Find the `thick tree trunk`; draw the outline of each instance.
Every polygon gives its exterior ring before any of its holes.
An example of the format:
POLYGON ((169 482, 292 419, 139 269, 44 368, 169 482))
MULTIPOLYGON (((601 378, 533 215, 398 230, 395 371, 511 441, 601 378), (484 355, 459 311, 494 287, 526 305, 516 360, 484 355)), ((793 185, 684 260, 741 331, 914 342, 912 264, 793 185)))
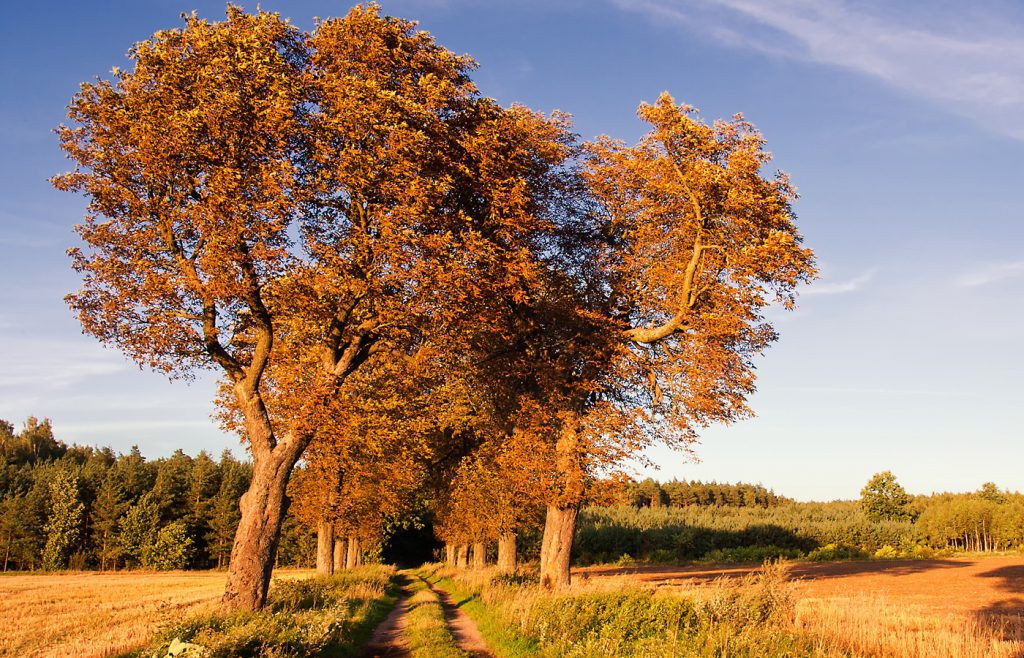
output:
POLYGON ((345 539, 337 536, 334 541, 333 558, 333 567, 335 572, 337 572, 345 569, 346 556, 347 548, 345 539))
POLYGON ((457 566, 456 561, 456 546, 452 544, 445 544, 445 561, 447 566, 452 567, 457 566))
POLYGON ((459 544, 456 550, 456 566, 461 568, 468 567, 468 545, 464 544, 459 544))
POLYGON ((323 575, 331 575, 334 570, 333 553, 335 541, 334 525, 331 521, 322 520, 317 523, 317 544, 316 573, 323 575))
POLYGON ((250 486, 240 501, 241 516, 235 536, 230 558, 227 581, 222 603, 225 610, 258 610, 265 605, 278 546, 282 522, 289 505, 286 488, 292 469, 309 440, 287 440, 272 450, 256 451, 254 442, 250 436, 250 444, 254 446, 254 465, 250 486))
POLYGON ((346 565, 346 569, 353 569, 361 565, 361 554, 358 536, 349 536, 348 541, 346 565))
POLYGON ((500 572, 512 572, 516 570, 517 563, 516 546, 516 537, 514 533, 504 533, 499 536, 498 545, 497 566, 500 572))
POLYGON ((571 554, 579 506, 573 505, 568 506, 548 505, 542 545, 540 573, 541 586, 550 589, 556 589, 567 587, 571 581, 570 568, 571 554))
POLYGON ((478 570, 486 568, 486 544, 483 542, 477 542, 472 545, 473 561, 473 568, 478 570))

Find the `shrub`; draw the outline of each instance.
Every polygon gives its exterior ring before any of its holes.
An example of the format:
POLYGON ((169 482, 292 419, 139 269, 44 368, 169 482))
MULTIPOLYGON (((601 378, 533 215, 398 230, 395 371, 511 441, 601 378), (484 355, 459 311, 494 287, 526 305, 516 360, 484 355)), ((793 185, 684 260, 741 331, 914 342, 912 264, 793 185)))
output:
POLYGON ((828 544, 808 553, 806 558, 811 561, 821 562, 826 561, 846 560, 863 559, 870 556, 864 550, 858 547, 840 544, 828 544))

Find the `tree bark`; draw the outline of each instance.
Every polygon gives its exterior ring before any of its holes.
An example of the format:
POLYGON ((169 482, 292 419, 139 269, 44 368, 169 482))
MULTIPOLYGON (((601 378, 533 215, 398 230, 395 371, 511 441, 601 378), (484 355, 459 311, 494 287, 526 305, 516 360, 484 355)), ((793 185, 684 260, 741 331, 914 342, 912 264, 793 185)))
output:
POLYGON ((570 569, 571 553, 579 507, 575 505, 564 506, 548 505, 542 546, 540 574, 541 586, 547 589, 558 589, 566 587, 571 583, 570 569))
POLYGON ((316 572, 321 575, 332 575, 334 570, 333 553, 335 541, 334 524, 330 521, 324 520, 320 520, 317 525, 317 545, 316 572))
POLYGON ((353 569, 361 565, 361 554, 358 536, 349 536, 348 541, 348 546, 346 564, 346 569, 353 569))
POLYGON ((506 572, 512 572, 516 570, 517 563, 516 544, 516 537, 514 533, 504 533, 499 536, 498 543, 498 549, 497 564, 499 571, 506 572))
POLYGON ((347 548, 345 539, 341 537, 336 537, 334 541, 333 554, 333 567, 335 572, 337 572, 345 569, 346 556, 347 548))
POLYGON ((456 566, 461 568, 464 567, 468 567, 468 545, 464 544, 459 544, 456 550, 456 566))
POLYGON ((478 570, 486 567, 486 544, 483 542, 477 542, 472 545, 473 561, 473 568, 478 570))
POLYGON ((222 606, 226 611, 257 610, 265 605, 278 546, 282 522, 289 505, 286 489, 290 473, 309 441, 290 436, 275 447, 271 430, 256 427, 254 423, 247 423, 247 431, 253 451, 253 472, 250 486, 240 501, 241 516, 232 548, 222 606), (254 440, 253 434, 262 430, 263 435, 260 441, 254 440))
POLYGON ((452 567, 457 566, 456 561, 456 546, 452 544, 445 544, 445 561, 447 566, 452 567))

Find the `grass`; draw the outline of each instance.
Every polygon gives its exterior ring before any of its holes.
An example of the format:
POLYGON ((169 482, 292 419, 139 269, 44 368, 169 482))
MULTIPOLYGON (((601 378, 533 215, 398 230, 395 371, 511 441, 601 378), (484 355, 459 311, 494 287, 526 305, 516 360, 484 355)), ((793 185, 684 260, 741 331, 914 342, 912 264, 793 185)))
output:
MULTIPOLYGON (((0 579, 0 617, 4 623, 0 635, 0 656, 31 656, 96 658, 126 655, 146 647, 144 655, 151 655, 175 638, 167 634, 182 633, 182 625, 202 620, 225 619, 216 613, 226 578, 225 572, 124 572, 118 573, 7 574, 0 579)), ((340 577, 349 596, 343 624, 336 623, 334 629, 346 631, 348 646, 364 643, 376 622, 387 613, 394 589, 389 581, 392 571, 368 568, 353 575, 340 577)), ((298 610, 297 618, 311 628, 323 620, 323 615, 310 611, 322 604, 315 589, 297 586, 297 581, 306 582, 312 571, 285 570, 276 572, 271 596, 277 605, 298 610)), ((280 608, 276 612, 279 621, 289 615, 280 608)), ((250 630, 257 631, 258 624, 250 620, 250 630)), ((243 634, 237 627, 233 632, 243 634)))
POLYGON ((472 616, 497 656, 504 658, 571 656, 681 656, 691 658, 719 657, 916 658, 1017 658, 1024 655, 1024 618, 1015 614, 981 616, 972 612, 944 610, 875 592, 855 589, 866 585, 851 578, 852 594, 808 595, 806 586, 789 581, 784 567, 770 566, 747 578, 722 578, 709 583, 643 582, 631 576, 576 577, 570 590, 555 593, 539 590, 529 571, 513 576, 499 576, 493 571, 456 571, 433 564, 424 570, 433 580, 465 602, 461 607, 472 616))
POLYGON ((795 629, 792 595, 782 566, 770 566, 741 582, 706 588, 698 598, 624 579, 579 580, 567 592, 547 592, 536 587, 530 575, 498 576, 492 571, 458 572, 434 565, 427 568, 428 574, 462 598, 470 597, 462 606, 477 622, 482 633, 499 656, 586 657, 595 656, 650 657, 671 655, 688 657, 779 658, 814 655, 831 657, 844 654, 816 651, 813 640, 795 629))
POLYGON ((375 628, 386 616, 397 600, 398 587, 395 569, 383 566, 367 566, 331 576, 310 578, 277 584, 271 591, 267 607, 257 613, 209 614, 193 616, 166 628, 148 648, 136 655, 155 656, 179 655, 173 650, 181 643, 194 644, 204 658, 296 658, 310 656, 354 656, 367 641, 375 628))
POLYGON ((459 649, 446 623, 444 611, 438 598, 425 581, 414 575, 410 579, 409 588, 412 593, 408 603, 409 609, 405 634, 412 658, 464 658, 469 655, 459 649))
POLYGON ((439 574, 436 565, 416 572, 419 576, 426 579, 450 593, 459 602, 460 608, 473 620, 484 639, 498 658, 518 658, 537 655, 537 641, 522 634, 514 627, 503 622, 494 609, 484 604, 479 595, 483 582, 477 582, 475 586, 466 582, 465 577, 474 572, 465 572, 461 578, 444 577, 439 574))

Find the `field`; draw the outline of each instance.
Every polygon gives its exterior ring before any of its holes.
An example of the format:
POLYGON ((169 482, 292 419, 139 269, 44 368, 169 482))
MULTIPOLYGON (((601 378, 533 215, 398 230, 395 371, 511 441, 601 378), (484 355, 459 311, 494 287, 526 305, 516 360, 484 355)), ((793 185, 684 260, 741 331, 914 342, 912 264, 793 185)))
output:
MULTIPOLYGON (((1024 654, 1024 557, 988 557, 975 559, 817 563, 797 563, 790 566, 790 576, 794 581, 797 625, 830 646, 865 655, 902 657, 925 656, 1016 658, 1024 654)), ((711 587, 749 574, 757 567, 733 565, 726 567, 704 566, 688 567, 584 568, 578 574, 594 582, 624 577, 664 589, 690 590, 706 586, 711 587)))
MULTIPOLYGON (((0 656, 34 656, 52 658, 67 656, 92 657, 111 656, 143 645, 162 624, 179 619, 188 613, 213 610, 225 586, 225 572, 187 572, 153 573, 127 572, 123 573, 80 573, 45 575, 5 575, 0 578, 0 656)), ((287 570, 275 573, 275 577, 288 578, 305 577, 310 571, 287 570)))
MULTIPOLYGON (((1024 654, 1024 557, 990 557, 936 560, 793 563, 788 569, 795 606, 795 631, 813 639, 796 655, 835 656, 877 656, 889 658, 1018 658, 1024 654)), ((0 634, 0 656, 111 656, 143 645, 160 626, 190 613, 214 609, 225 582, 223 572, 137 573, 112 574, 78 573, 52 575, 11 575, 0 577, 0 614, 5 621, 0 634)), ((586 597, 604 592, 656 590, 662 604, 675 591, 692 600, 726 600, 722 594, 757 570, 755 565, 701 566, 683 567, 593 567, 576 570, 575 594, 586 597)), ((282 578, 305 577, 309 571, 284 571, 282 578)), ((763 633, 778 633, 780 628, 759 627, 763 633)))

